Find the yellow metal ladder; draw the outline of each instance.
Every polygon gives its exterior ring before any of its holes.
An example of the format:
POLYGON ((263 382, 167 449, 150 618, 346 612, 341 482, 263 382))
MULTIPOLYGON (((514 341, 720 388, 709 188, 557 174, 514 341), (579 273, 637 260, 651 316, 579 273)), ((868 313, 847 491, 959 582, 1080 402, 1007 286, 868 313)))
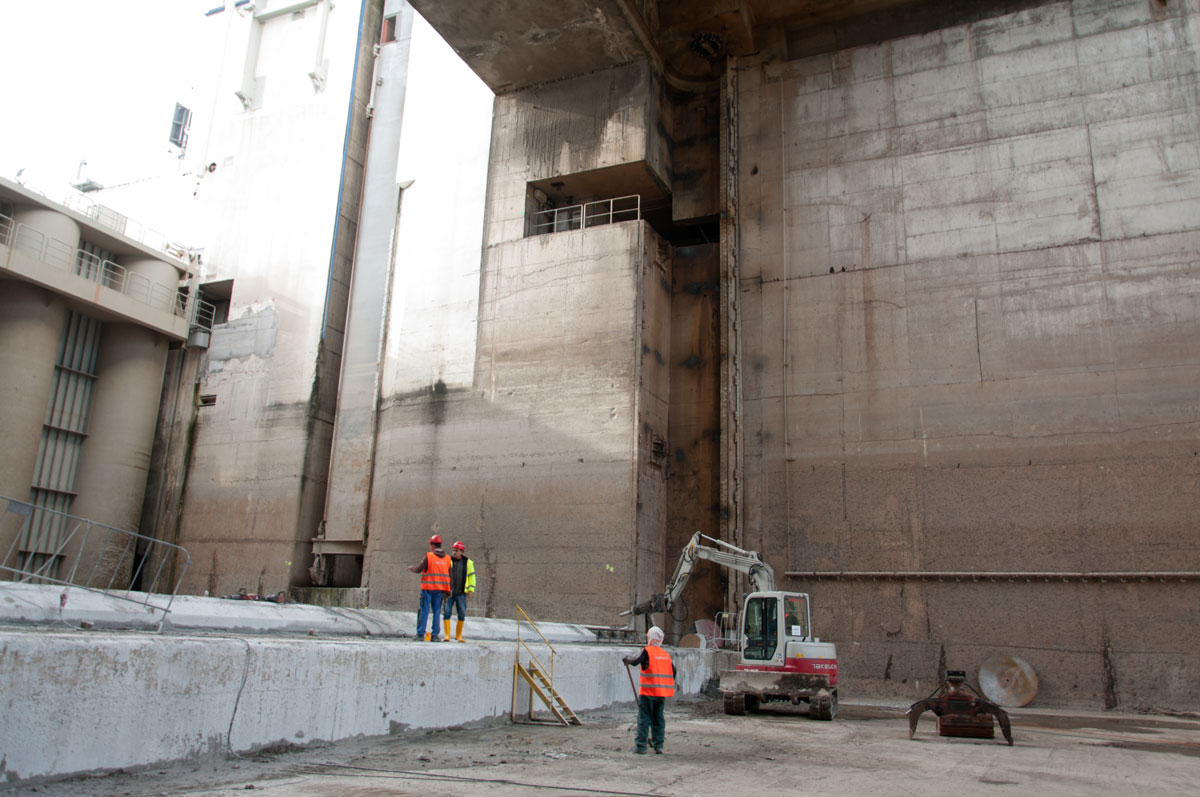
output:
POLYGON ((519 682, 523 678, 530 690, 528 715, 520 720, 524 722, 556 722, 566 726, 583 724, 553 685, 555 650, 522 608, 517 605, 517 656, 514 669, 511 716, 514 723, 518 722, 516 703, 519 682), (548 671, 521 637, 522 617, 538 635, 550 654, 550 666, 548 671), (534 696, 539 698, 552 715, 553 719, 538 718, 534 714, 534 696), (528 664, 522 664, 522 649, 528 656, 528 664))

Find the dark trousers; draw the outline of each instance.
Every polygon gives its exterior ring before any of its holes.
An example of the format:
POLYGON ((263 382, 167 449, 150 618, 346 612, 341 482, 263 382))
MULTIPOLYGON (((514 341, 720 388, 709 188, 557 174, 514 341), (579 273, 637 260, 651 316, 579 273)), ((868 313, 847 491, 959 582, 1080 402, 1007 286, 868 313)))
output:
POLYGON ((460 593, 452 596, 447 597, 442 607, 442 616, 444 620, 448 620, 452 617, 452 612, 457 611, 457 620, 462 622, 465 618, 466 594, 460 593))
POLYGON ((648 738, 650 746, 656 749, 661 749, 663 745, 665 736, 665 723, 664 710, 665 698, 641 695, 638 701, 638 716, 637 733, 635 743, 637 749, 646 750, 648 738))

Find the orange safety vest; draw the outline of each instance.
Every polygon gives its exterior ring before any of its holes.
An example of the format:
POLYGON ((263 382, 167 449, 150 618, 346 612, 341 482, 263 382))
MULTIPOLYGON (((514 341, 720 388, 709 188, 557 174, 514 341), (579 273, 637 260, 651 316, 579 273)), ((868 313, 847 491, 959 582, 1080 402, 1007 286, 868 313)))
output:
POLYGON ((666 651, 656 645, 649 645, 644 648, 649 656, 648 665, 641 671, 640 682, 640 694, 645 696, 662 697, 669 697, 674 694, 675 688, 671 657, 666 651))
POLYGON ((422 572, 421 585, 421 590, 450 592, 451 578, 451 558, 443 554, 439 556, 431 551, 426 554, 426 569, 422 572))

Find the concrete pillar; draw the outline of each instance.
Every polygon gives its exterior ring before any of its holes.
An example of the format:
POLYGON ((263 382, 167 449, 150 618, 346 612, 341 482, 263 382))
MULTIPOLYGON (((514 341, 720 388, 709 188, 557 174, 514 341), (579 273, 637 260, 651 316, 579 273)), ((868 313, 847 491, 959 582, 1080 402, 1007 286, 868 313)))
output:
MULTIPOLYGON (((48 261, 67 269, 73 269, 80 238, 80 228, 74 220, 56 211, 39 208, 18 208, 12 215, 17 225, 23 225, 36 231, 47 239, 53 239, 58 242, 51 245, 42 256, 48 261)), ((42 237, 17 228, 14 243, 16 249, 28 252, 34 247, 41 248, 44 242, 42 237)))
MULTIPOLYGON (((76 481, 78 495, 72 506, 72 514, 119 528, 137 530, 147 479, 168 348, 168 342, 145 328, 126 324, 105 324, 96 366, 97 380, 93 396, 88 438, 84 445, 76 481)), ((90 566, 93 555, 109 558, 102 570, 110 569, 128 576, 131 559, 110 550, 91 550, 103 541, 92 537, 82 560, 90 566)), ((126 582, 119 579, 113 586, 125 586, 126 582)))
POLYGON ((153 258, 120 258, 119 264, 126 269, 126 280, 128 287, 123 291, 129 295, 144 299, 152 306, 169 312, 173 311, 180 277, 179 271, 169 263, 153 258))
MULTIPOLYGON (((55 377, 55 365, 66 316, 66 307, 59 297, 27 283, 0 279, 0 428, 3 432, 4 451, 0 455, 0 495, 28 502, 48 401, 55 377)), ((6 552, 13 539, 4 536, 8 531, 6 526, 0 534, 0 557, 6 552)))

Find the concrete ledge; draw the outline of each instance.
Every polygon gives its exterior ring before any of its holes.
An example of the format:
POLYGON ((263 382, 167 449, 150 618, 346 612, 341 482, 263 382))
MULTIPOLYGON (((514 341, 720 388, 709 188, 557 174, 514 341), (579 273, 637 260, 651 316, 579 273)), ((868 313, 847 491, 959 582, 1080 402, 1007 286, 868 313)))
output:
MULTIPOLYGON (((297 745, 492 720, 507 716, 512 706, 517 623, 513 620, 468 618, 464 631, 469 643, 428 644, 415 639, 416 613, 337 608, 185 596, 176 598, 164 623, 162 611, 107 594, 73 588, 0 582, 0 757, 0 777, 19 783, 253 750, 273 745, 297 745)), ((601 645, 585 626, 541 622, 537 626, 554 647, 555 687, 573 709, 585 710, 634 699, 621 657, 637 647, 601 645)), ((699 694, 714 670, 712 651, 674 649, 681 694, 699 694)), ((521 635, 548 668, 550 651, 526 626, 521 635)), ((517 707, 527 712, 530 692, 523 682, 517 685, 517 707)), ((165 607, 166 596, 151 595, 150 603, 165 607)))
MULTIPOLYGON (((9 630, 0 632, 0 774, 13 784, 246 751, 274 745, 300 745, 498 719, 508 715, 512 702, 516 644, 492 641, 435 645, 413 640, 252 636, 166 635, 140 632, 9 630)), ((632 647, 555 643, 555 687, 573 709, 585 710, 634 700, 621 656, 631 653, 632 647)), ((674 648, 680 695, 698 695, 712 673, 710 651, 674 648)), ((515 704, 527 712, 529 691, 519 682, 515 704)))
MULTIPOLYGON (((235 600, 196 596, 176 596, 164 621, 163 611, 114 596, 121 593, 106 593, 48 585, 0 582, 0 625, 77 627, 86 622, 96 629, 156 631, 162 621, 162 631, 255 634, 293 634, 413 638, 416 633, 416 613, 235 600)), ((516 620, 468 617, 464 634, 474 640, 507 640, 516 639, 516 620)), ((595 633, 580 625, 537 622, 539 630, 551 642, 596 642, 595 633)), ((130 593, 132 597, 158 607, 167 606, 168 596, 130 593)), ((521 636, 530 635, 527 626, 521 636)))

